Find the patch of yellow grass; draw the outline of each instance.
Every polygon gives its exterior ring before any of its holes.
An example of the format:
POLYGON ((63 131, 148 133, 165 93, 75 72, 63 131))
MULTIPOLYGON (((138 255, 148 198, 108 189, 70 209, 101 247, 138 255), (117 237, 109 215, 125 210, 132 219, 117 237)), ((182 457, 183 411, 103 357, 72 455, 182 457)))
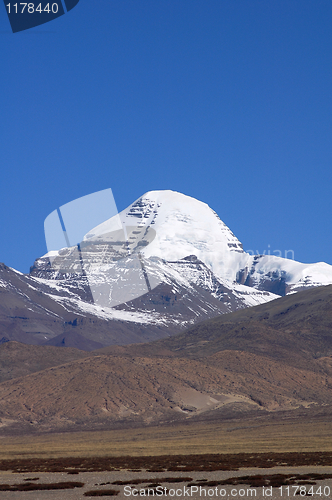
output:
POLYGON ((301 422, 297 420, 291 421, 266 421, 257 419, 249 421, 228 422, 208 424, 204 423, 194 423, 160 427, 154 427, 137 429, 51 434, 32 436, 3 437, 0 441, 0 459, 40 457, 111 456, 133 456, 177 454, 236 453, 287 452, 309 452, 332 451, 332 422, 324 421, 301 422))

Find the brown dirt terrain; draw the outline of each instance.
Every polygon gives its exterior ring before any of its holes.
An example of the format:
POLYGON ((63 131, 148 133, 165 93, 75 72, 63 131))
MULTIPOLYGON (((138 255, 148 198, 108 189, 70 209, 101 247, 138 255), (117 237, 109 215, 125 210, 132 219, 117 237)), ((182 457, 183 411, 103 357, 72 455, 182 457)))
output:
POLYGON ((0 346, 0 375, 3 381, 0 385, 0 436, 50 432, 90 430, 132 429, 148 426, 181 425, 190 422, 203 426, 218 425, 231 420, 246 422, 255 418, 260 422, 271 415, 281 422, 288 418, 317 420, 321 416, 332 421, 332 286, 326 286, 285 297, 270 303, 230 314, 202 323, 180 335, 151 343, 109 348, 87 353, 73 349, 40 346, 34 347, 8 342, 0 346))
POLYGON ((221 419, 223 413, 233 407, 234 415, 238 411, 262 413, 269 411, 324 405, 329 409, 332 402, 332 377, 316 363, 318 369, 300 369, 260 356, 245 352, 224 351, 202 360, 179 358, 154 358, 103 356, 93 356, 44 370, 0 384, 0 419, 24 422, 41 431, 93 424, 106 426, 148 424, 162 421, 183 420, 218 410, 221 419))

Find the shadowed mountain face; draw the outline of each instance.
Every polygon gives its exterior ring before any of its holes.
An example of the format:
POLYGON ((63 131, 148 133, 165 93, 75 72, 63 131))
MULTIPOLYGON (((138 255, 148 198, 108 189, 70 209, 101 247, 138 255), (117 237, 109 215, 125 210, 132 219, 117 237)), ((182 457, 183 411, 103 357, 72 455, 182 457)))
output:
POLYGON ((28 375, 35 372, 41 371, 47 368, 59 365, 81 359, 86 357, 87 353, 79 350, 70 348, 60 349, 56 347, 34 346, 11 341, 0 345, 0 383, 9 380, 28 375))
POLYGON ((108 315, 100 308, 96 308, 92 303, 81 300, 80 295, 84 295, 84 282, 75 283, 75 293, 71 290, 70 286, 64 289, 19 273, 0 263, 0 344, 11 340, 28 344, 39 345, 47 344, 59 346, 71 346, 88 351, 103 346, 113 344, 126 344, 136 342, 146 342, 163 337, 168 333, 175 333, 172 327, 166 330, 165 326, 162 322, 155 325, 152 321, 134 314, 114 311, 108 315))
MULTIPOLYGON (((128 346, 124 352, 145 355, 156 355, 164 351, 169 355, 197 359, 204 358, 224 350, 238 350, 264 356, 278 360, 282 360, 294 366, 307 366, 307 360, 311 360, 332 355, 332 285, 315 288, 280 298, 269 303, 223 315, 208 321, 204 321, 176 336, 139 346, 128 346)), ((121 348, 109 347, 97 351, 101 353, 114 353, 121 348)))
POLYGON ((330 414, 332 407, 332 285, 300 292, 263 305, 222 316, 202 323, 176 336, 145 344, 107 347, 92 352, 88 355, 74 349, 41 346, 37 348, 9 342, 0 346, 1 371, 0 398, 1 419, 3 423, 2 432, 60 430, 129 427, 187 420, 218 420, 270 414, 313 415, 323 412, 330 414))
POLYGON ((267 304, 221 316, 208 321, 203 322, 172 339, 166 339, 154 344, 179 354, 196 358, 213 354, 224 349, 238 349, 264 355, 278 359, 287 359, 290 363, 299 357, 303 359, 314 359, 332 355, 332 285, 324 287, 319 287, 280 298, 267 304))
POLYGON ((88 351, 101 347, 115 344, 122 345, 141 342, 147 342, 178 333, 187 327, 201 320, 276 298, 270 293, 254 290, 249 295, 242 285, 230 286, 222 280, 218 280, 205 265, 194 256, 180 261, 166 264, 160 260, 149 266, 162 277, 158 286, 140 297, 114 308, 101 307, 93 302, 86 277, 82 275, 73 275, 60 279, 48 279, 23 275, 0 263, 0 343, 10 340, 38 345, 69 346, 88 351))

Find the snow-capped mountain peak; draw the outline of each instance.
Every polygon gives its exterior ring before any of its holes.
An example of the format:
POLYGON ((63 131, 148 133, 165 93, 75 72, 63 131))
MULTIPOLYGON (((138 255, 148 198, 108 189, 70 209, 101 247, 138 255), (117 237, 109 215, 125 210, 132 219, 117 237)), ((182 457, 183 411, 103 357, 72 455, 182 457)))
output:
MULTIPOLYGON (((244 251, 240 242, 212 209, 205 203, 173 191, 150 191, 139 198, 125 210, 89 230, 78 245, 53 251, 36 261, 29 277, 19 277, 3 268, 1 286, 24 307, 27 302, 32 315, 40 315, 39 299, 43 297, 43 311, 48 319, 33 326, 18 319, 20 331, 27 327, 31 333, 31 343, 40 343, 41 339, 62 344, 56 335, 79 328, 83 336, 102 345, 142 341, 176 333, 198 321, 275 299, 280 295, 294 292, 300 289, 332 283, 332 267, 325 263, 305 264, 271 255, 250 255, 244 251), (49 314, 58 316, 56 328, 49 319, 49 314), (95 322, 105 321, 104 327, 93 328, 95 322), (9 286, 9 282, 15 283, 14 289, 9 286), (118 332, 114 337, 114 328, 118 332)), ((21 333, 12 333, 8 338, 19 341, 22 337, 21 333)), ((74 215, 80 217, 79 209, 74 215)), ((59 235, 62 229, 58 223, 59 235)), ((75 223, 73 216, 70 223, 75 223)))
MULTIPOLYGON (((93 228, 84 236, 82 244, 83 252, 80 259, 76 250, 72 248, 66 262, 73 269, 79 269, 83 258, 85 270, 93 272, 95 281, 102 266, 114 267, 114 262, 130 257, 136 262, 128 267, 136 266, 135 283, 137 290, 146 290, 145 282, 140 274, 141 258, 148 258, 156 257, 167 262, 177 261, 193 255, 213 272, 216 277, 234 284, 235 282, 249 287, 272 292, 281 295, 307 287, 332 283, 332 266, 324 263, 314 264, 305 264, 271 255, 251 255, 243 251, 242 244, 212 209, 207 204, 177 192, 167 190, 148 192, 139 198, 123 211, 93 228)), ((66 253, 62 251, 60 262, 60 268, 65 261, 66 253)), ((155 286, 160 283, 157 279, 155 286)), ((52 254, 52 260, 56 257, 52 254)))
POLYGON ((119 219, 125 228, 136 228, 141 232, 151 228, 153 232, 153 237, 147 246, 141 249, 142 254, 146 257, 156 256, 167 261, 174 261, 185 258, 190 255, 194 255, 212 270, 215 274, 228 280, 235 281, 238 270, 246 264, 247 256, 244 252, 241 243, 213 210, 207 204, 180 193, 168 190, 166 191, 151 191, 143 195, 117 216, 106 221, 90 231, 85 237, 86 241, 115 231, 119 224, 119 219))

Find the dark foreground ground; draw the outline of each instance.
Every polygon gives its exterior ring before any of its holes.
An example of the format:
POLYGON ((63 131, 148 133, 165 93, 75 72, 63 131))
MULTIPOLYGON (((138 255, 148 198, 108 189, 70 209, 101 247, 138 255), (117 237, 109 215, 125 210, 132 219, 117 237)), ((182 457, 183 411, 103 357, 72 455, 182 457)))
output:
POLYGON ((210 454, 174 455, 147 456, 97 457, 81 457, 49 458, 9 459, 0 461, 0 471, 10 471, 14 473, 47 472, 65 472, 69 474, 75 474, 83 472, 94 472, 131 470, 132 471, 145 470, 149 472, 156 472, 211 471, 234 471, 240 468, 261 468, 311 466, 330 466, 332 475, 332 452, 318 452, 308 453, 295 452, 291 453, 264 453, 210 454))
POLYGON ((120 499, 139 497, 182 498, 254 498, 261 500, 268 498, 278 498, 286 500, 306 496, 315 499, 332 499, 332 452, 318 453, 275 453, 180 455, 171 455, 143 457, 84 457, 48 459, 24 459, 4 460, 0 461, 0 500, 30 499, 35 500, 65 500, 84 499, 90 497, 116 497, 120 499))

